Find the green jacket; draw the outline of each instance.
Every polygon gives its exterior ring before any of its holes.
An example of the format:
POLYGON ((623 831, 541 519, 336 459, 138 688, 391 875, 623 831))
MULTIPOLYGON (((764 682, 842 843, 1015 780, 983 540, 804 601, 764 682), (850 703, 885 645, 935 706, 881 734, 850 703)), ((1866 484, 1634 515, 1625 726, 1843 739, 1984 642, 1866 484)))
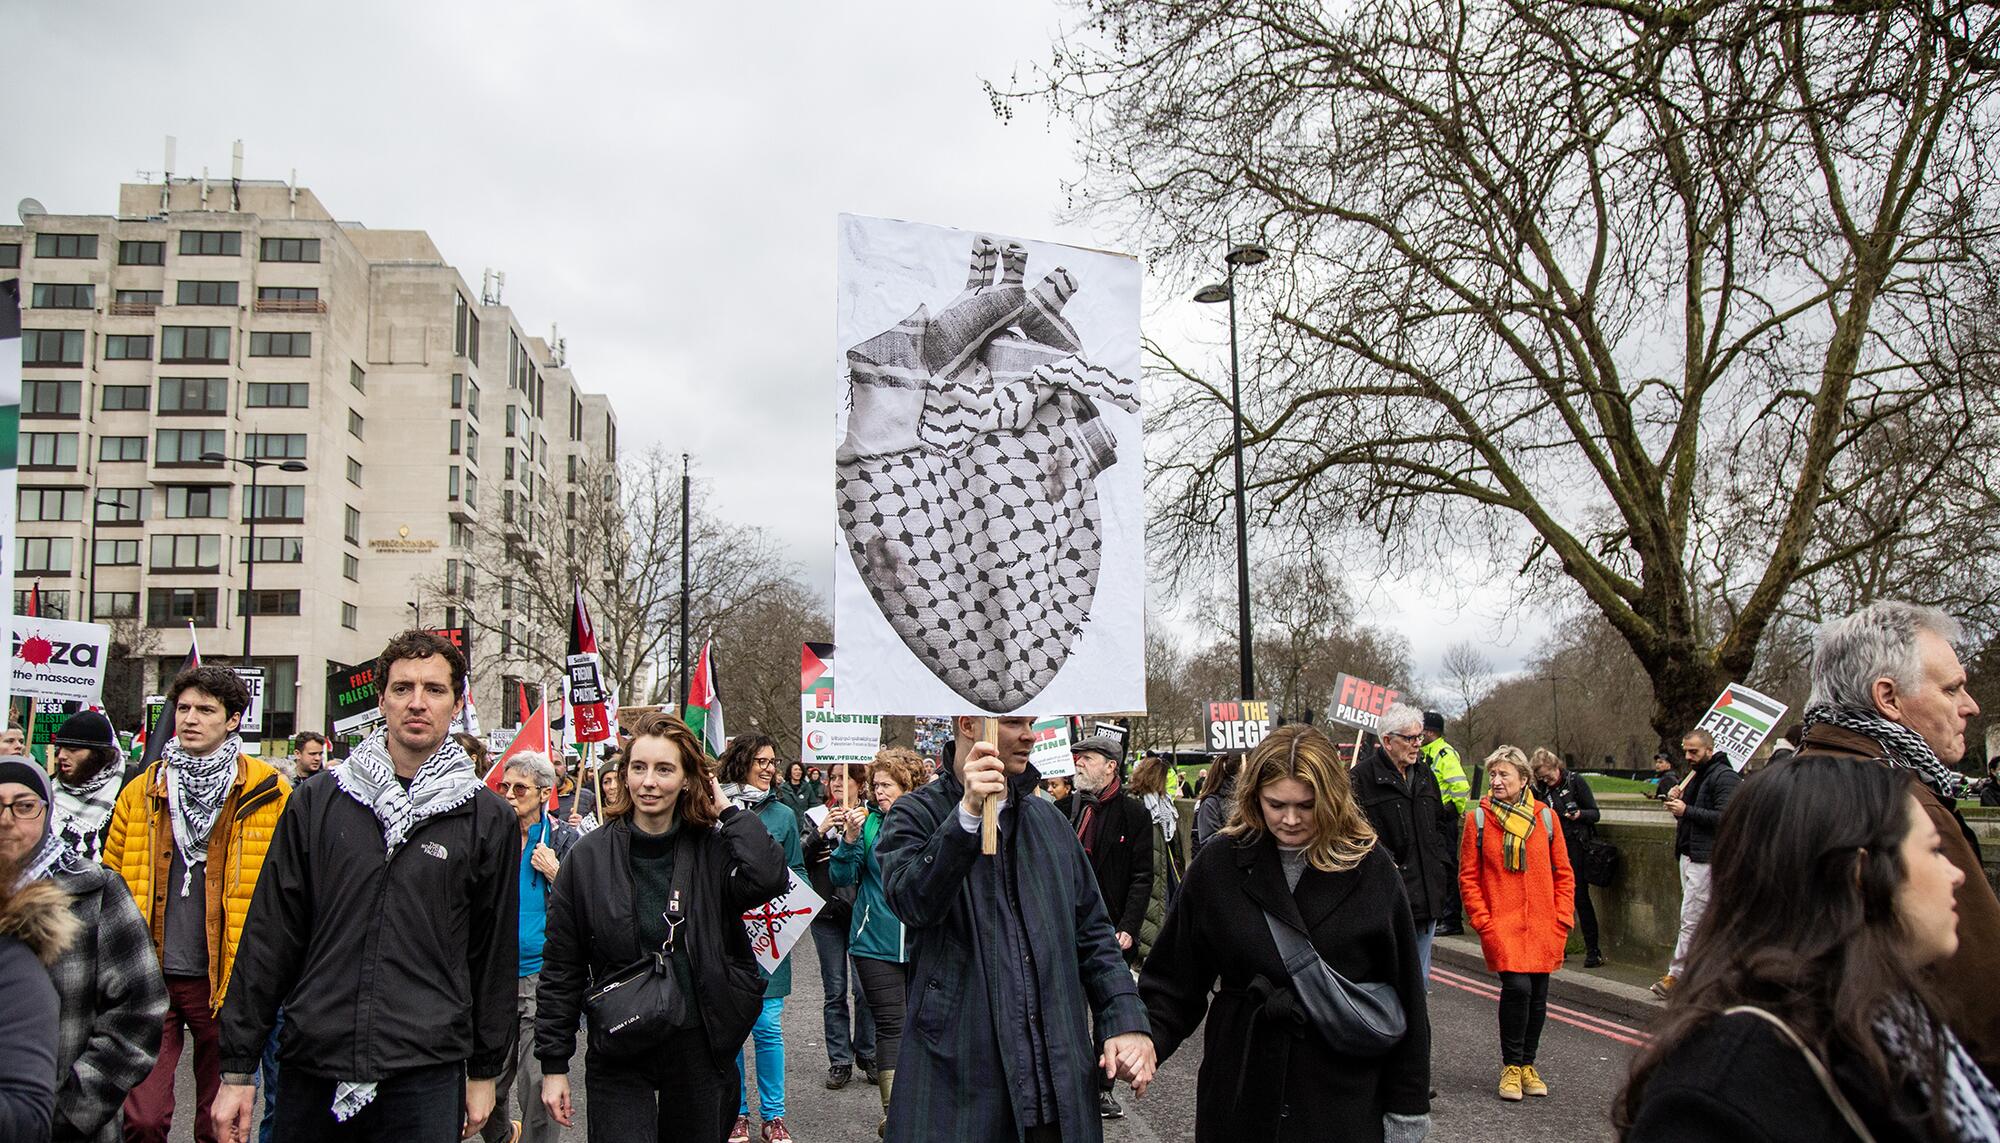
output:
POLYGON ((907 961, 904 926, 889 907, 884 893, 881 870, 876 854, 876 842, 884 819, 879 812, 871 809, 866 819, 860 838, 853 842, 842 840, 832 855, 830 877, 835 886, 857 886, 850 926, 849 955, 900 964, 907 961))
POLYGON ((1471 786, 1457 752, 1444 738, 1440 737, 1421 748, 1421 752, 1433 770, 1443 802, 1456 814, 1463 815, 1471 800, 1471 786))
POLYGON ((1153 880, 1151 893, 1139 932, 1134 935, 1136 952, 1135 963, 1143 965, 1164 925, 1169 906, 1169 885, 1178 881, 1173 867, 1170 850, 1161 825, 1156 821, 1152 824, 1153 866, 1157 873, 1153 880))

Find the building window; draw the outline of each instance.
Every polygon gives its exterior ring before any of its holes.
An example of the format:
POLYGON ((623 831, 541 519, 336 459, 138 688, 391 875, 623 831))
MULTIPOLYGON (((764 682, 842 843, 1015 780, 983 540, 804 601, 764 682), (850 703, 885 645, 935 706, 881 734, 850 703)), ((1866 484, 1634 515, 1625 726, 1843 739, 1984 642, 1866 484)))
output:
POLYGON ((227 381, 222 378, 186 378, 166 377, 159 380, 158 411, 160 415, 221 415, 226 413, 227 381))
POLYGON ((20 253, 21 247, 19 243, 0 243, 0 268, 9 269, 18 269, 20 265, 20 253))
POLYGON ((250 333, 249 355, 253 357, 309 357, 311 353, 311 334, 307 332, 269 332, 259 331, 250 333))
POLYGON ((15 614, 25 614, 31 605, 31 598, 35 600, 34 605, 40 615, 52 618, 68 618, 69 592, 27 589, 14 591, 15 614))
POLYGON ((246 601, 248 613, 257 616, 299 616, 301 592, 297 590, 257 590, 252 592, 238 592, 239 614, 244 613, 246 601))
POLYGON ((476 474, 469 471, 465 474, 464 500, 466 504, 471 507, 477 508, 477 496, 478 480, 476 474))
POLYGON ((349 456, 346 460, 346 477, 348 482, 358 487, 362 485, 362 464, 349 456))
POLYGON ((36 239, 36 257, 41 258, 96 259, 98 239, 94 234, 37 234, 36 239))
POLYGON ((456 420, 449 422, 448 437, 448 455, 461 455, 463 442, 463 422, 456 420))
POLYGON ((80 415, 81 381, 42 381, 30 380, 22 382, 20 413, 23 417, 57 417, 74 418, 80 415))
POLYGON ((166 500, 165 517, 170 519, 227 518, 230 486, 224 485, 170 485, 165 488, 166 500))
POLYGON ((21 446, 19 456, 21 468, 56 469, 76 469, 78 433, 49 433, 31 432, 20 434, 21 446))
POLYGON ((508 479, 514 478, 516 473, 515 449, 511 447, 506 447, 503 453, 503 478, 508 479))
POLYGON ((119 243, 119 251, 118 264, 123 265, 163 265, 165 241, 126 240, 119 243))
POLYGON ((350 384, 358 392, 365 392, 365 372, 359 364, 350 362, 350 384))
POLYGON ((25 522, 44 522, 77 521, 82 520, 83 488, 29 488, 25 487, 17 490, 18 520, 25 522))
POLYGON ((448 466, 448 501, 456 501, 460 499, 461 489, 461 469, 456 465, 448 466))
POLYGON ((139 565, 139 552, 140 542, 136 539, 97 539, 94 546, 93 561, 95 567, 134 566, 139 565))
POLYGON ((229 359, 229 327, 216 327, 167 326, 163 328, 161 361, 168 364, 177 362, 227 364, 229 359))
POLYGON ((158 572, 213 572, 220 570, 221 556, 221 539, 220 535, 158 534, 150 538, 150 570, 158 572))
POLYGON ((180 255, 237 256, 241 254, 241 233, 236 231, 181 231, 179 238, 179 251, 180 255))
POLYGON ((308 408, 309 384, 300 382, 289 383, 249 382, 247 389, 247 408, 308 408))
POLYGON ((306 458, 307 436, 303 434, 248 433, 244 439, 246 454, 253 459, 293 459, 302 460, 306 458))
POLYGON ((118 289, 114 296, 116 304, 138 306, 157 306, 163 303, 164 294, 163 290, 129 289, 118 289))
POLYGON ((257 299, 261 301, 294 302, 310 302, 318 300, 319 292, 317 287, 263 286, 258 288, 257 299))
POLYGON ((184 306, 234 306, 238 304, 239 283, 235 281, 179 281, 177 285, 176 304, 184 306))
POLYGON ((258 486, 246 512, 246 520, 253 518, 260 522, 303 522, 305 487, 300 485, 283 486, 258 486))
POLYGON ((197 627, 214 627, 217 623, 217 588, 150 588, 147 593, 147 620, 150 627, 170 627, 181 626, 191 622, 197 627))
POLYGON ((222 453, 226 447, 225 431, 217 429, 162 429, 155 432, 154 463, 160 466, 206 464, 201 458, 204 452, 222 453))
POLYGON ((347 420, 347 428, 351 435, 358 439, 364 439, 364 419, 357 411, 349 409, 347 420))
POLYGON ((32 286, 31 303, 32 308, 69 309, 90 309, 94 307, 94 286, 89 284, 37 283, 32 286))
POLYGON ((149 493, 147 488, 98 488, 95 498, 95 523, 102 525, 137 524, 144 521, 149 493))
POLYGON ((477 365, 479 360, 480 321, 473 312, 470 304, 461 293, 455 295, 454 352, 477 365))
POLYGON ((519 407, 510 404, 506 409, 505 420, 505 435, 514 438, 517 434, 517 424, 519 412, 519 407))
POLYGON ((149 335, 133 335, 111 334, 105 336, 103 344, 103 356, 105 360, 151 360, 153 353, 153 337, 149 335))
POLYGON ((359 511, 349 504, 345 507, 344 518, 344 537, 348 543, 359 545, 361 528, 361 516, 359 511))
POLYGON ((295 262, 316 263, 320 261, 320 240, 315 238, 262 238, 261 243, 261 260, 268 262, 295 262))
POLYGON ((466 441, 464 454, 468 464, 476 465, 479 441, 479 435, 476 427, 468 423, 466 427, 466 441))
POLYGON ((513 620, 509 618, 502 621, 500 654, 504 657, 512 653, 514 639, 513 634, 513 620))
MULTIPOLYGON (((302 563, 303 543, 302 537, 269 537, 259 536, 256 542, 254 563, 302 563)), ((240 548, 246 561, 250 559, 253 548, 246 536, 241 543, 240 548)))
POLYGON ((91 596, 91 614, 93 619, 138 618, 138 592, 113 592, 93 592, 91 596))
POLYGON ((344 577, 352 581, 358 582, 358 557, 352 553, 343 553, 342 560, 342 572, 344 577))
POLYGON ((22 365, 28 366, 57 367, 82 365, 86 334, 81 330, 22 330, 22 365))
POLYGON ((343 602, 341 606, 341 625, 349 629, 358 629, 358 610, 354 604, 343 602))
POLYGON ((14 570, 18 573, 67 574, 71 571, 72 540, 65 538, 35 537, 17 537, 16 542, 17 562, 14 570))
POLYGON ((99 438, 99 462, 145 461, 146 438, 139 436, 105 436, 99 438))

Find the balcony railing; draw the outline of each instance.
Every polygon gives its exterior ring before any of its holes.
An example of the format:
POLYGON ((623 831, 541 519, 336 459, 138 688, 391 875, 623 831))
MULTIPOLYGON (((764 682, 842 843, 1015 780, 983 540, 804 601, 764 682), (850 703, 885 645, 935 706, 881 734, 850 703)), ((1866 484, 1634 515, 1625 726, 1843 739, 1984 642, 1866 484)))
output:
POLYGON ((326 302, 322 300, 266 299, 259 298, 254 302, 254 310, 258 313, 285 314, 323 314, 327 312, 326 302))
POLYGON ((108 305, 108 314, 112 316, 153 316, 156 312, 157 304, 149 302, 113 302, 108 305))

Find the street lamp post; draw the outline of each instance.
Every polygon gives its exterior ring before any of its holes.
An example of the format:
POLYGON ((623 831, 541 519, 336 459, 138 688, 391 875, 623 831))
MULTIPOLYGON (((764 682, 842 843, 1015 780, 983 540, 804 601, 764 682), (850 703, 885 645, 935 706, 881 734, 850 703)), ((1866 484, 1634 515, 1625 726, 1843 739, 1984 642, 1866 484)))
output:
POLYGON ((248 529, 245 558, 245 585, 242 596, 243 630, 241 657, 242 665, 249 666, 251 659, 252 619, 254 611, 254 568, 256 561, 256 524, 260 507, 257 500, 259 470, 264 467, 275 467, 284 472, 303 472, 307 470, 302 462, 295 460, 280 461, 242 457, 233 457, 217 452, 203 452, 200 458, 203 462, 240 464, 249 470, 250 478, 243 514, 248 529))
POLYGON ((1243 467, 1243 436, 1234 280, 1237 268, 1255 266, 1269 260, 1270 251, 1261 245, 1241 244, 1232 247, 1225 256, 1226 282, 1203 287, 1194 296, 1195 301, 1205 303, 1226 302, 1228 306, 1234 486, 1234 512, 1237 548, 1238 625, 1241 698, 1254 699, 1254 678, 1248 562, 1246 490, 1243 467))

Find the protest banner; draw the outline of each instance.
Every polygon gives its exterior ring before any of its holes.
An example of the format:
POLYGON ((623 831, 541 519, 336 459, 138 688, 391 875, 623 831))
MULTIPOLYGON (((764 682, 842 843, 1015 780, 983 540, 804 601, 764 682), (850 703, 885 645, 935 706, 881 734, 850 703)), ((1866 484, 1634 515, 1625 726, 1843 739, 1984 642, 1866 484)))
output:
POLYGON ((1033 736, 1029 764, 1043 777, 1072 777, 1075 773, 1069 719, 1063 716, 1036 719, 1032 726, 1033 736))
POLYGON ((881 746, 881 719, 877 716, 836 713, 833 644, 808 642, 801 646, 801 760, 807 767, 871 763, 881 746))
POLYGON ((259 736, 263 733, 263 721, 265 694, 265 673, 263 668, 249 667, 231 667, 232 672, 242 680, 249 693, 250 701, 243 714, 237 732, 244 737, 259 736))
POLYGON ((1255 748, 1273 729, 1273 720, 1268 702, 1256 700, 1220 700, 1206 703, 1207 749, 1210 753, 1243 753, 1255 748))
POLYGON ((835 556, 835 638, 843 652, 840 710, 859 714, 1014 714, 1028 709, 1144 713, 1144 474, 1138 382, 1140 265, 1130 256, 904 222, 844 215, 839 220, 834 482, 843 554, 835 556))
POLYGON ((325 690, 328 724, 334 735, 365 735, 384 719, 379 706, 379 690, 375 676, 376 666, 374 662, 351 666, 330 661, 325 690))
POLYGON ((572 717, 571 740, 583 744, 603 742, 613 737, 612 721, 609 707, 609 689, 604 680, 595 632, 579 584, 575 588, 565 676, 566 701, 572 717))
POLYGON ((37 616, 11 616, 11 694, 97 705, 100 701, 110 640, 108 626, 37 616))
POLYGON ((824 907, 825 901, 794 872, 788 871, 788 887, 780 896, 745 913, 743 919, 755 957, 766 974, 774 973, 801 936, 807 931, 812 919, 824 907))
MULTIPOLYGON (((22 385, 21 309, 23 281, 18 274, 0 283, 0 575, 9 576, 9 585, 16 564, 14 539, 16 528, 20 406, 22 385)), ((11 687, 11 676, 0 678, 0 710, 7 710, 11 687)))
POLYGON ((1739 683, 1730 683, 1697 724, 1698 728, 1708 731, 1714 740, 1716 751, 1726 753, 1733 768, 1740 771, 1783 718, 1788 708, 1785 704, 1739 683))
POLYGON ((1333 702, 1328 713, 1328 720, 1371 733, 1379 733, 1379 718, 1403 696, 1396 689, 1343 673, 1336 676, 1333 702))

